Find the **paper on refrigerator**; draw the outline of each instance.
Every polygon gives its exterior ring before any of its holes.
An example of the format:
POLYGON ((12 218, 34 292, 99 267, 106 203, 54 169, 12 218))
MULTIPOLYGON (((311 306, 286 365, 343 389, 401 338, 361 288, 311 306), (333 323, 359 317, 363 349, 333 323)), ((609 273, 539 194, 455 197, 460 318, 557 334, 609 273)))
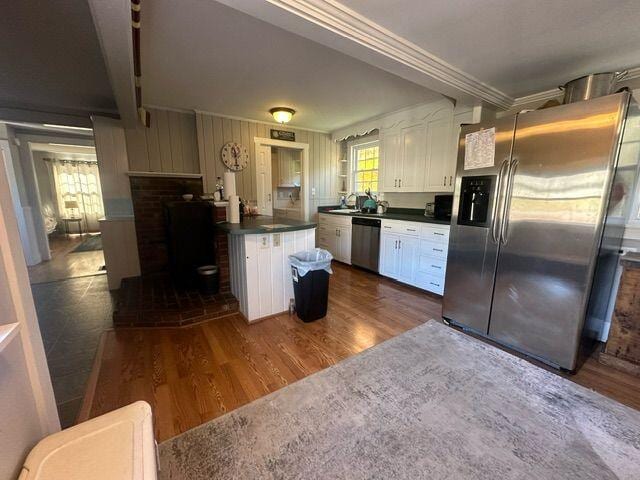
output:
POLYGON ((471 133, 465 135, 465 150, 464 169, 466 170, 489 167, 493 167, 495 162, 495 128, 484 129, 471 133))

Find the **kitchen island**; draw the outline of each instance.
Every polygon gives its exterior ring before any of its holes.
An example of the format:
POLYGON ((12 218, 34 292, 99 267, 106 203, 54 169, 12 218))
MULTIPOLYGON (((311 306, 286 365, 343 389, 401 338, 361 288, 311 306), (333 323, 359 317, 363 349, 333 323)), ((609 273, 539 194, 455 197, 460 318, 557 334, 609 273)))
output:
POLYGON ((288 256, 297 252, 315 248, 316 223, 280 217, 258 216, 243 218, 239 224, 224 222, 216 224, 217 228, 227 233, 229 249, 229 261, 232 293, 238 299, 240 311, 248 322, 252 323, 265 318, 288 310, 291 299, 294 298, 291 272, 288 261, 288 256))

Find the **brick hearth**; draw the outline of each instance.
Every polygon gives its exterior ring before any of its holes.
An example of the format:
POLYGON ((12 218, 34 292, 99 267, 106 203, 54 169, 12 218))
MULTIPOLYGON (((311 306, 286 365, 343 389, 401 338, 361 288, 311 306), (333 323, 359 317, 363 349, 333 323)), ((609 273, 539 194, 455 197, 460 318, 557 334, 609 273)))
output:
POLYGON ((124 279, 117 293, 117 299, 116 308, 113 315, 114 326, 156 327, 161 326, 182 326, 219 318, 237 312, 239 307, 237 301, 232 294, 228 292, 211 295, 204 295, 196 290, 183 290, 175 288, 168 274, 164 273, 160 273, 124 279))

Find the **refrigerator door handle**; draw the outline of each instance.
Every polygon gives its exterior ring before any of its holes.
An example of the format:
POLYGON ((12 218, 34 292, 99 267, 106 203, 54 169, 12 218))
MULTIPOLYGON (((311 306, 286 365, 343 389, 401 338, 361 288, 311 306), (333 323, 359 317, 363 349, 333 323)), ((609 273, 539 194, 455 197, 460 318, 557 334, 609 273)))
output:
POLYGON ((508 232, 510 208, 512 199, 512 194, 515 172, 519 161, 515 158, 511 161, 507 176, 507 190, 505 194, 505 201, 504 214, 502 225, 500 231, 500 236, 502 244, 506 246, 508 239, 508 232))
POLYGON ((502 185, 504 177, 505 167, 508 167, 509 163, 509 158, 503 160, 498 174, 496 194, 496 198, 495 198, 492 218, 491 233, 493 241, 496 245, 499 241, 499 231, 501 226, 498 222, 498 213, 500 209, 500 201, 502 194, 502 185))

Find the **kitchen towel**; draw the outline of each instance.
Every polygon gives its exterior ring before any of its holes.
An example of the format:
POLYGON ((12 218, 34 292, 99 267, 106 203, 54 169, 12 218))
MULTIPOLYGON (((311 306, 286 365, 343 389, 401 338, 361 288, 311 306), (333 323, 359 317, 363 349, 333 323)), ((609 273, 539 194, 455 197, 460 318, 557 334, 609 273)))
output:
POLYGON ((236 186, 235 173, 231 171, 225 171, 224 173, 223 180, 225 200, 228 200, 232 195, 236 195, 236 186))
POLYGON ((227 216, 227 221, 230 223, 236 223, 234 224, 240 223, 239 202, 239 195, 231 195, 229 198, 229 202, 227 216))

